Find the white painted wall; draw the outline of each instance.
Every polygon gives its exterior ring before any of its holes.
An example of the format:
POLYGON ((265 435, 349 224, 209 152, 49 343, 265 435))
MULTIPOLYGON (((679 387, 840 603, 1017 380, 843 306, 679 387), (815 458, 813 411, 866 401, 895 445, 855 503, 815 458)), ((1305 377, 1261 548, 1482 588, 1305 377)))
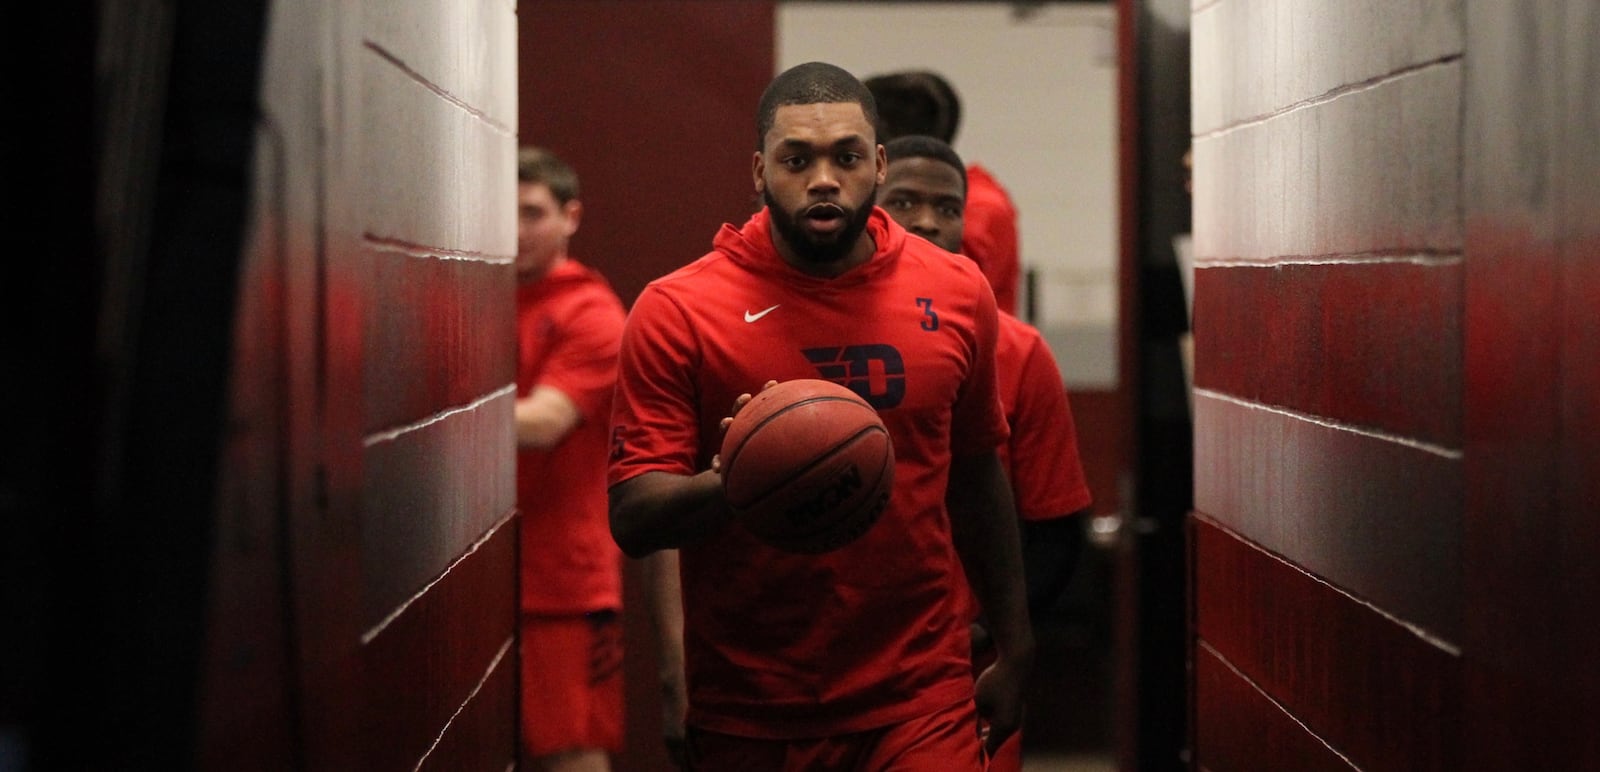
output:
POLYGON ((1012 196, 1018 208, 1022 267, 1039 271, 1038 315, 1032 320, 1051 342, 1069 387, 1108 388, 1115 385, 1117 268, 1116 217, 1115 8, 1107 3, 1052 3, 1023 10, 1006 3, 860 1, 847 3, 786 0, 777 6, 776 71, 811 60, 829 61, 863 77, 906 68, 935 69, 951 81, 963 99, 963 121, 955 145, 966 160, 988 166, 1012 196))

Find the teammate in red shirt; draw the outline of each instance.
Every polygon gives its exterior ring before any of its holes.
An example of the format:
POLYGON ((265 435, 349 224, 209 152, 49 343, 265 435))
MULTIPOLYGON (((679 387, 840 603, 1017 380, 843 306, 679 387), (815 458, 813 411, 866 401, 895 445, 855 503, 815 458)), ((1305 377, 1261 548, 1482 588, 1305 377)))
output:
POLYGON ((875 137, 872 95, 851 74, 831 65, 809 62, 775 77, 760 101, 752 177, 767 205, 740 228, 724 225, 708 255, 650 284, 635 303, 624 334, 613 424, 611 515, 613 536, 629 555, 680 547, 688 699, 688 754, 696 770, 849 768, 919 770, 980 769, 979 712, 988 720, 993 747, 1010 735, 1020 722, 1021 688, 1033 659, 1014 510, 996 449, 1007 437, 994 360, 997 318, 992 294, 975 266, 908 234, 872 203, 886 163, 875 137), (857 541, 820 557, 787 554, 764 545, 731 519, 713 461, 727 416, 766 382, 823 377, 853 388, 879 410, 894 443, 897 464, 893 497, 879 521, 857 541), (964 565, 975 579, 994 634, 996 661, 973 685, 966 616, 957 594, 964 565))
MULTIPOLYGON (((977 262, 992 287, 999 308, 1007 313, 1016 314, 1020 275, 1020 253, 1016 209, 1008 193, 985 167, 975 164, 966 169, 967 186, 963 233, 958 251, 977 262)), ((932 71, 919 70, 883 74, 866 79, 866 84, 880 104, 880 141, 887 143, 901 136, 928 135, 952 145, 961 121, 961 102, 958 94, 946 79, 932 71)))
POLYGON ((519 241, 517 261, 518 358, 516 415, 520 561, 521 748, 524 768, 552 770, 609 770, 608 752, 620 751, 622 736, 621 631, 618 618, 621 602, 620 553, 609 534, 605 477, 609 419, 624 312, 618 297, 599 274, 567 256, 567 246, 581 219, 577 177, 566 164, 544 150, 529 147, 519 153, 519 241))
MULTIPOLYGON (((1021 518, 1030 615, 1036 618, 1046 612, 1064 591, 1082 547, 1083 531, 1075 515, 1086 511, 1092 501, 1078 453, 1074 421, 1057 365, 1041 335, 1031 326, 1002 311, 997 356, 1000 394, 1012 435, 1000 453, 1011 484, 1018 514, 1021 518)), ((888 173, 879 193, 880 206, 908 230, 947 250, 960 249, 962 242, 964 197, 971 179, 958 154, 939 138, 912 135, 886 142, 888 173)), ((1020 733, 1004 744, 990 761, 989 772, 1021 771, 1020 733)), ((974 652, 981 663, 988 633, 978 622, 973 623, 974 652)), ((974 598, 970 614, 976 620, 980 613, 974 598)))
POLYGON ((977 163, 966 168, 968 184, 964 234, 960 244, 960 252, 976 261, 994 289, 999 309, 1015 315, 1020 277, 1020 257, 1017 211, 1008 193, 987 169, 977 163))

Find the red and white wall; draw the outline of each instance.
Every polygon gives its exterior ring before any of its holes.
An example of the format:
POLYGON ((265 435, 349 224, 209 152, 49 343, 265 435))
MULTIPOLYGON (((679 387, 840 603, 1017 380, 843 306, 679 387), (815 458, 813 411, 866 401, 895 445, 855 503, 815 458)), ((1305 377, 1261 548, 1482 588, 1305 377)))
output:
POLYGON ((515 757, 515 463, 513 454, 516 84, 517 9, 508 0, 475 0, 467 3, 274 3, 269 23, 256 157, 253 227, 242 267, 236 356, 216 547, 203 702, 202 765, 215 768, 359 768, 506 769, 515 757))
POLYGON ((1201 0, 1192 5, 1195 297, 1195 513, 1191 525, 1195 758, 1202 769, 1360 769, 1571 768, 1600 758, 1583 729, 1597 716, 1594 613, 1600 606, 1590 555, 1600 542, 1594 479, 1598 345, 1592 309, 1597 296, 1597 101, 1575 83, 1599 61, 1600 14, 1578 0, 1509 8, 1474 0, 1338 3, 1201 0))

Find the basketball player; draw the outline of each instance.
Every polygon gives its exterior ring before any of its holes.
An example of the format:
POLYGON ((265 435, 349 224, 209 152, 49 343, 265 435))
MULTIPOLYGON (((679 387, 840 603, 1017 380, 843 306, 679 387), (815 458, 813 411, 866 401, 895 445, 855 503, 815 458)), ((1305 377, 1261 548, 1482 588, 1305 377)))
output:
MULTIPOLYGON (((1020 276, 1020 264, 1017 210, 1008 193, 985 167, 974 163, 965 170, 968 183, 961 250, 956 250, 976 261, 990 282, 1000 310, 1015 314, 1020 276)), ((928 135, 954 145, 962 114, 961 98, 951 84, 939 74, 924 69, 883 74, 867 78, 864 82, 878 100, 880 108, 880 141, 886 143, 901 136, 928 135)))
POLYGON ((519 358, 515 409, 520 548, 521 765, 523 769, 598 772, 610 769, 607 752, 620 752, 622 737, 621 631, 618 616, 621 603, 620 553, 608 533, 605 471, 609 415, 624 315, 620 301, 602 276, 568 256, 567 248, 582 216, 577 176, 568 165, 543 149, 523 148, 518 157, 518 254, 516 259, 519 358))
POLYGON ((613 423, 611 519, 614 538, 631 556, 680 547, 688 705, 687 755, 695 770, 981 770, 985 749, 978 732, 980 713, 991 727, 986 744, 996 748, 1021 722, 1021 687, 1031 668, 1034 646, 1026 609, 1015 512, 996 450, 1008 436, 994 367, 997 318, 992 294, 975 265, 910 235, 872 203, 886 163, 876 139, 873 97, 858 80, 837 66, 812 62, 786 70, 770 83, 759 104, 752 179, 766 206, 740 227, 723 226, 708 255, 648 285, 635 304, 624 334, 613 423), (832 553, 805 557, 768 548, 731 519, 713 461, 729 411, 768 381, 827 378, 849 386, 877 408, 893 439, 897 461, 894 496, 878 522, 860 538, 832 553), (952 588, 962 580, 964 559, 990 621, 996 660, 973 684, 966 619, 952 588))
MULTIPOLYGON (((1020 521, 1029 612, 1035 619, 1047 612, 1064 593, 1084 544, 1083 529, 1077 515, 1087 512, 1092 501, 1078 453, 1075 427, 1068 399, 1055 359, 1037 329, 1002 311, 997 356, 1001 399, 1012 435, 1001 451, 1020 521)), ((885 144, 888 169, 878 200, 884 211, 908 230, 949 251, 959 250, 962 240, 966 169, 957 153, 940 139, 916 135, 897 138, 885 144)), ((1008 740, 990 761, 989 772, 1021 772, 1021 733, 1008 740)), ((983 662, 988 636, 981 623, 973 622, 974 660, 983 662)))

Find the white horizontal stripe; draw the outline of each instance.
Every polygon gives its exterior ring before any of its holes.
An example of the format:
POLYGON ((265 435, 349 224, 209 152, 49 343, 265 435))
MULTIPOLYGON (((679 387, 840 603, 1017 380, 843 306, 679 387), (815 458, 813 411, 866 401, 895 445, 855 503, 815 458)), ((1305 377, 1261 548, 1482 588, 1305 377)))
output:
POLYGON ((438 745, 454 721, 461 713, 475 698, 488 679, 495 671, 509 649, 514 640, 514 636, 506 639, 481 677, 467 697, 446 722, 427 750, 419 759, 414 768, 414 772, 421 769, 428 757, 438 745))
POLYGON ((1397 444, 1452 460, 1461 460, 1464 454, 1461 449, 1447 447, 1353 425, 1336 422, 1318 416, 1237 398, 1223 393, 1201 388, 1193 388, 1194 396, 1230 403, 1247 408, 1280 415, 1328 428, 1352 433, 1391 443, 1397 444))
POLYGON ((511 264, 516 259, 514 255, 496 255, 459 250, 453 250, 409 243, 399 239, 394 239, 366 233, 362 239, 364 245, 374 251, 398 254, 421 259, 434 259, 448 261, 458 261, 479 262, 489 264, 511 264))
POLYGON ((1390 264, 1409 264, 1432 267, 1459 265, 1463 260, 1462 253, 1449 253, 1431 254, 1420 253, 1411 255, 1355 254, 1348 255, 1269 258, 1256 259, 1212 258, 1196 258, 1195 269, 1248 267, 1265 268, 1288 266, 1390 264))
POLYGON ((1462 652, 1460 648, 1441 637, 1413 623, 1406 621, 1320 577, 1301 566, 1263 547, 1212 518, 1207 517, 1207 521, 1216 527, 1230 534, 1249 547, 1288 567, 1336 593, 1365 608, 1408 631, 1424 642, 1453 656, 1460 657, 1462 652))
POLYGON ((421 429, 446 419, 453 415, 473 410, 487 403, 506 395, 515 393, 516 386, 514 382, 461 406, 450 408, 417 422, 399 427, 374 433, 363 440, 363 447, 371 447, 380 443, 393 440, 408 433, 421 429))
POLYGON ((1241 671, 1218 650, 1202 639, 1198 641, 1198 645, 1209 652, 1236 676, 1247 684, 1286 717, 1300 727, 1302 731, 1320 743, 1331 753, 1349 765, 1351 769, 1360 770, 1359 766, 1346 756, 1327 742, 1318 732, 1307 725, 1291 712, 1278 700, 1259 686, 1255 681, 1241 671))
POLYGON ((1459 61, 1463 58, 1459 52, 1429 61, 1406 66, 1357 83, 1343 85, 1316 96, 1271 111, 1267 113, 1243 119, 1219 128, 1195 134, 1193 140, 1200 141, 1217 138, 1239 130, 1249 128, 1298 111, 1322 105, 1348 95, 1373 89, 1425 70, 1459 61))
POLYGON ((363 40, 363 46, 394 66, 414 82, 432 92, 454 106, 464 111, 502 135, 516 137, 516 132, 484 111, 470 104, 460 97, 446 90, 409 66, 406 62, 373 40, 363 40))
POLYGON ((503 516, 478 538, 473 544, 446 567, 444 571, 391 611, 386 617, 360 637, 361 644, 366 645, 376 638, 383 630, 402 615, 412 604, 425 595, 457 566, 472 555, 484 544, 506 523, 515 515, 517 510, 514 508, 503 516))

